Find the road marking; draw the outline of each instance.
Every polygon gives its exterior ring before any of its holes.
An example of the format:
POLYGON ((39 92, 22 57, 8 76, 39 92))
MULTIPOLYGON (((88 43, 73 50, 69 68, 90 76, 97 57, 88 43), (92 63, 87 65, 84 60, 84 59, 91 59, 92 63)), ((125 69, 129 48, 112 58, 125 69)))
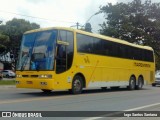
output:
MULTIPOLYGON (((148 108, 149 107, 160 105, 160 103, 154 103, 155 104, 145 105, 146 106, 136 107, 136 108, 128 109, 123 111, 135 111, 135 110, 140 110, 140 109, 148 108)), ((106 117, 90 117, 90 118, 87 118, 82 120, 97 120, 97 119, 101 119, 106 117)), ((118 118, 113 120, 118 120, 122 118, 118 118)), ((105 115, 101 115, 101 116, 105 116, 105 115)), ((107 114, 106 114, 107 115, 107 114)))
POLYGON ((104 117, 89 117, 91 118, 82 119, 85 120, 95 120, 103 118, 104 117))
POLYGON ((123 111, 133 111, 143 109, 149 107, 160 105, 160 103, 154 103, 156 104, 152 104, 143 106, 130 109, 126 110, 123 111))
POLYGON ((47 97, 41 98, 43 97, 39 98, 29 98, 25 99, 27 98, 24 99, 12 100, 10 100, 0 101, 0 104, 7 104, 12 103, 23 102, 27 102, 40 100, 44 100, 55 99, 67 97, 68 98, 69 97, 73 97, 71 96, 67 96, 61 97, 63 96, 59 97, 54 97, 50 96, 52 97, 47 97))

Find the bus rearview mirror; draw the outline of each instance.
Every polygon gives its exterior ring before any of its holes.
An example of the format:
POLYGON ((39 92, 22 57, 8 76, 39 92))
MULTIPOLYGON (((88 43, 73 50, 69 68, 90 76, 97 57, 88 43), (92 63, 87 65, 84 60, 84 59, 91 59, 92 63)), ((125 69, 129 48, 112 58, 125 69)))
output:
POLYGON ((63 45, 68 46, 69 44, 70 43, 58 40, 57 43, 59 45, 63 45))

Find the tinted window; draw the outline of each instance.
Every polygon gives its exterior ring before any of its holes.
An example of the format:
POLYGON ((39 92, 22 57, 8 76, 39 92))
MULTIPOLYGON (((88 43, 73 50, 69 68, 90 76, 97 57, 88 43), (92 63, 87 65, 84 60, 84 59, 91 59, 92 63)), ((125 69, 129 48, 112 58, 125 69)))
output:
POLYGON ((67 69, 69 69, 71 67, 73 59, 73 51, 74 47, 73 42, 73 32, 68 32, 67 30, 67 41, 69 44, 67 47, 67 69))
POLYGON ((102 54, 103 50, 102 52, 103 49, 102 48, 102 41, 98 38, 93 38, 93 53, 96 54, 102 54))
POLYGON ((154 61, 153 56, 153 52, 148 50, 147 51, 146 49, 145 54, 146 61, 154 61))
POLYGON ((59 31, 59 40, 64 41, 68 40, 67 39, 67 32, 63 30, 59 31))
POLYGON ((77 34, 77 48, 78 52, 89 53, 93 54, 109 56, 123 58, 127 59, 140 60, 153 62, 154 61, 153 56, 153 52, 151 51, 138 48, 130 46, 127 46, 127 45, 114 42, 101 39, 81 34, 77 34))
POLYGON ((71 67, 73 59, 73 47, 74 49, 73 40, 73 32, 68 31, 64 30, 60 30, 59 33, 59 35, 58 40, 65 41, 63 42, 67 42, 70 44, 68 45, 58 45, 57 56, 58 56, 57 61, 57 65, 55 66, 57 66, 56 70, 58 74, 59 73, 63 72, 67 70, 71 67))
POLYGON ((112 56, 117 56, 117 47, 118 46, 114 45, 114 43, 110 41, 102 40, 102 49, 103 47, 102 53, 103 55, 112 56))
POLYGON ((92 37, 80 34, 77 34, 77 48, 79 52, 90 53, 92 53, 93 49, 93 38, 92 37))
POLYGON ((131 47, 130 47, 126 45, 125 46, 125 50, 126 58, 130 59, 134 58, 133 57, 131 53, 131 47))

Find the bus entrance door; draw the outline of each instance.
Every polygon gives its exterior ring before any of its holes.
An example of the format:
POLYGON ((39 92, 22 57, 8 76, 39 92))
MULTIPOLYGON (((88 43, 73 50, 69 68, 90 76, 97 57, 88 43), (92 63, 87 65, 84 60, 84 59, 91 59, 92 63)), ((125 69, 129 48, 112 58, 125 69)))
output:
POLYGON ((67 78, 67 73, 68 75, 67 68, 67 49, 68 43, 66 42, 59 41, 61 42, 58 42, 57 48, 56 63, 56 74, 60 74, 58 75, 56 75, 55 82, 58 84, 56 84, 59 89, 63 88, 63 89, 67 87, 68 86, 66 78, 67 78))

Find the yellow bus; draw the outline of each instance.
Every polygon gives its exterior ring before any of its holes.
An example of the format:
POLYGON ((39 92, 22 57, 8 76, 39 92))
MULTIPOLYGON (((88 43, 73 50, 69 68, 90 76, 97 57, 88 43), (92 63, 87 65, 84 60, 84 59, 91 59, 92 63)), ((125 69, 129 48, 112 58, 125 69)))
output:
POLYGON ((83 31, 70 28, 56 27, 51 28, 32 30, 24 33, 20 51, 16 74, 16 88, 31 88, 40 89, 45 92, 50 92, 53 90, 70 90, 73 94, 77 94, 82 92, 83 88, 89 88, 94 87, 105 88, 126 86, 131 90, 140 89, 144 86, 142 85, 151 84, 154 82, 155 67, 154 52, 152 48, 147 46, 142 46, 133 44, 126 41, 105 36, 91 33, 83 31))

